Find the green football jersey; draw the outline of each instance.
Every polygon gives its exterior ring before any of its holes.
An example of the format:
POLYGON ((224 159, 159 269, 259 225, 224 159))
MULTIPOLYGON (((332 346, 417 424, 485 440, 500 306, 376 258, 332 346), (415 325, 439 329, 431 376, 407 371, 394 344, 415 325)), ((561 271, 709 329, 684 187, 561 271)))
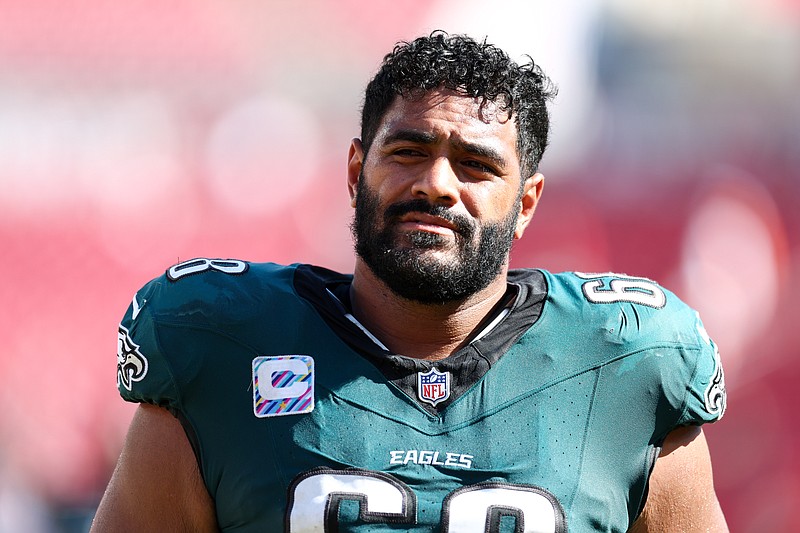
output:
POLYGON ((611 274, 551 273, 539 270, 511 270, 506 297, 476 331, 470 343, 447 359, 429 363, 390 352, 347 312, 350 277, 314 266, 247 263, 242 261, 198 259, 178 264, 137 292, 120 325, 117 382, 124 400, 162 405, 180 419, 194 450, 223 532, 438 532, 445 533, 626 531, 645 505, 648 478, 665 435, 678 426, 716 421, 726 407, 724 381, 717 351, 696 314, 672 294, 648 279, 611 274))

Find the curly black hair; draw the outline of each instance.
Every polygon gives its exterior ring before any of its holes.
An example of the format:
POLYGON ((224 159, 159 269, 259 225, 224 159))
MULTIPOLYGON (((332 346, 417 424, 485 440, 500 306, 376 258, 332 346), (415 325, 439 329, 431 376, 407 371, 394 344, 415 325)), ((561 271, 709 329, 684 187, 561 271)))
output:
POLYGON ((535 173, 548 142, 549 118, 547 103, 555 97, 556 90, 551 81, 529 56, 526 64, 518 65, 501 49, 484 41, 479 42, 465 35, 450 35, 443 31, 435 31, 428 36, 418 38, 410 42, 400 42, 384 59, 380 69, 367 86, 361 119, 361 137, 365 155, 367 154, 385 113, 397 96, 413 98, 438 88, 446 88, 471 97, 482 98, 484 103, 492 102, 514 119, 518 134, 517 149, 523 176, 529 176, 535 173))

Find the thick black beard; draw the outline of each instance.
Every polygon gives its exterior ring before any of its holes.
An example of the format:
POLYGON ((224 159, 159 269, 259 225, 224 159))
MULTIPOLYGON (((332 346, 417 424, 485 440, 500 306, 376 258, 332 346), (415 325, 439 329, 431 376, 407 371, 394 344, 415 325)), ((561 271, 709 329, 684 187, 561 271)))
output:
POLYGON ((406 299, 426 304, 441 304, 463 300, 488 286, 501 272, 510 252, 518 215, 513 210, 503 221, 477 226, 467 217, 449 212, 447 208, 419 199, 390 205, 381 217, 377 196, 370 191, 362 178, 359 182, 355 213, 351 228, 354 238, 356 252, 376 276, 396 294, 406 299), (446 241, 444 237, 427 232, 412 232, 404 236, 410 246, 400 246, 397 241, 403 237, 396 235, 395 226, 401 216, 410 212, 427 213, 447 220, 456 226, 456 256, 449 262, 426 257, 426 252, 442 246, 446 241))

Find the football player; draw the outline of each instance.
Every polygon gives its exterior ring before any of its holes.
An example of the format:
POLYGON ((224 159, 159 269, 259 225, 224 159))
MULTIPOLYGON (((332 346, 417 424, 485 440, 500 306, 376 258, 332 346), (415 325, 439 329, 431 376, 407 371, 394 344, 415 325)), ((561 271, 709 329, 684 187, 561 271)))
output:
POLYGON ((117 387, 125 400, 139 403, 118 463, 93 523, 93 531, 368 532, 522 532, 727 531, 714 490, 709 454, 700 426, 723 416, 726 392, 718 352, 695 312, 650 279, 609 273, 553 273, 535 269, 508 270, 511 243, 523 236, 541 196, 545 179, 537 167, 548 141, 548 103, 555 90, 535 63, 517 64, 495 46, 458 35, 435 33, 395 47, 366 89, 361 136, 350 143, 347 182, 355 214, 352 226, 356 251, 354 274, 341 274, 313 265, 286 266, 229 259, 196 259, 177 264, 137 292, 119 327, 117 387))

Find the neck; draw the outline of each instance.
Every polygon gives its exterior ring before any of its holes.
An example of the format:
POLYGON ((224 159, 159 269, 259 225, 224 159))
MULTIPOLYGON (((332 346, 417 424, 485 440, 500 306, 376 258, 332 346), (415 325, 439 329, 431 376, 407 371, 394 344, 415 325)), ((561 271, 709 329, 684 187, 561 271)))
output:
POLYGON ((491 284, 482 290, 462 300, 440 304, 427 304, 409 300, 397 295, 362 262, 358 259, 350 292, 353 315, 392 352, 419 359, 436 360, 448 357, 467 343, 475 329, 505 294, 507 268, 503 270, 491 284))

